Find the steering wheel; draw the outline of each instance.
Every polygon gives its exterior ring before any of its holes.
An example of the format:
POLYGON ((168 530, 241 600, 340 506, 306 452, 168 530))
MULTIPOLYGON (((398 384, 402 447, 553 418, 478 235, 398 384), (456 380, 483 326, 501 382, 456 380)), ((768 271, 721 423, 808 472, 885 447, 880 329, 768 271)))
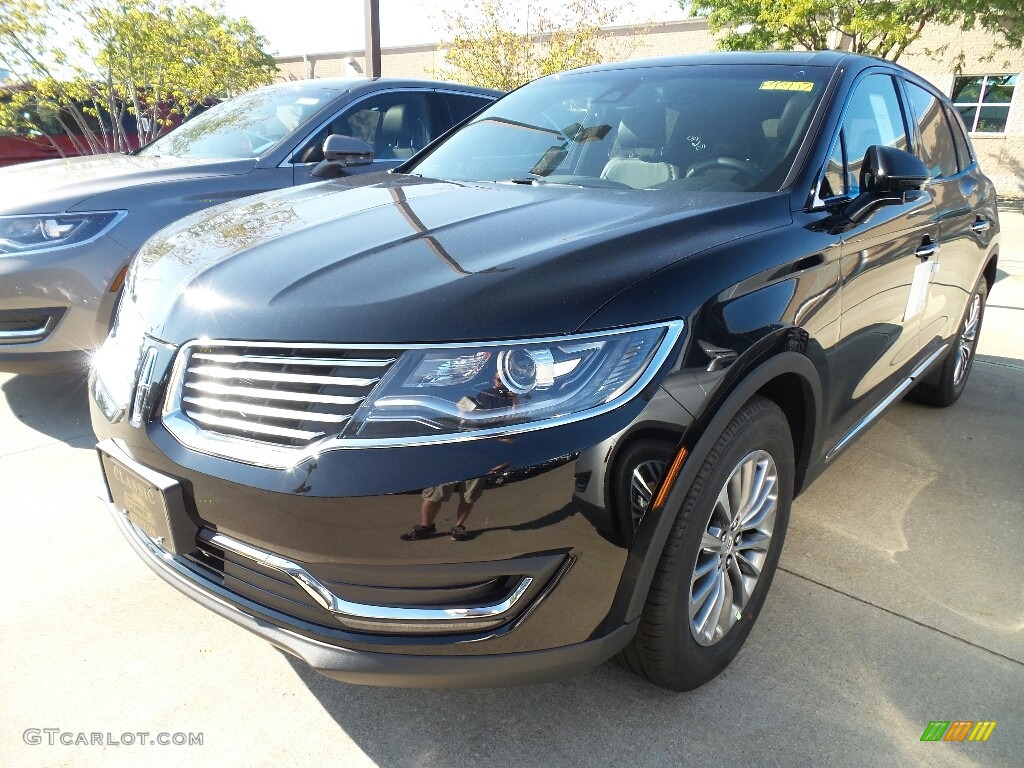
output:
POLYGON ((759 181, 763 173, 762 170, 752 163, 734 157, 719 157, 699 162, 689 168, 685 176, 689 178, 709 170, 725 168, 735 171, 745 176, 752 181, 759 181))

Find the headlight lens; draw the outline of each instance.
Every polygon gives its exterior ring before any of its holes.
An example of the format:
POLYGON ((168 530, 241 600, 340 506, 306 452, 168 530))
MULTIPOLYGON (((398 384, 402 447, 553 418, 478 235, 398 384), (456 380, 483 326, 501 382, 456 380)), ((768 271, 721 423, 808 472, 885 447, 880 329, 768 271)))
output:
POLYGON ((146 339, 143 331, 142 320, 136 313, 123 308, 118 313, 113 330, 93 357, 92 364, 94 373, 93 396, 106 417, 112 422, 119 420, 130 403, 137 378, 139 365, 146 339))
POLYGON ((544 426, 568 419, 577 420, 612 409, 638 394, 658 372, 683 330, 682 320, 644 327, 520 342, 504 342, 406 351, 356 412, 344 433, 345 438, 384 440, 487 432, 525 426, 544 426))
POLYGON ((106 211, 102 212, 0 216, 0 256, 21 254, 49 250, 90 241, 106 233, 126 214, 122 211, 106 211))

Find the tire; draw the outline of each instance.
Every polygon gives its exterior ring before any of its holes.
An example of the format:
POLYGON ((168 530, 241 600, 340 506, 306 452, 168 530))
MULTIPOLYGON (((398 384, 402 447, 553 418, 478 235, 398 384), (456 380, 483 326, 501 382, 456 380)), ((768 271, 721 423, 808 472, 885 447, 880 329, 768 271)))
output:
POLYGON ((963 393, 972 369, 983 321, 988 289, 986 278, 982 275, 972 293, 953 344, 935 378, 917 385, 909 394, 911 400, 938 407, 948 407, 957 401, 963 393))
POLYGON ((672 690, 691 690, 713 679, 734 659, 745 641, 759 613, 771 583, 783 545, 791 507, 794 472, 794 451, 787 418, 774 402, 758 396, 751 399, 729 423, 702 464, 680 508, 660 559, 634 639, 619 656, 620 663, 654 684, 672 690), (752 515, 744 503, 736 504, 747 518, 747 527, 728 528, 725 505, 719 503, 722 495, 734 501, 757 499, 752 515), (715 584, 730 607, 715 614, 715 584), (744 582, 748 598, 737 594, 737 585, 756 571, 760 573, 754 582, 744 582), (770 480, 774 469, 774 489, 758 484, 758 478, 770 480), (744 467, 750 470, 751 483, 743 485, 744 467), (691 618, 691 600, 699 606, 691 618), (712 530, 725 536, 711 539, 712 530), (750 496, 744 496, 743 488, 750 488, 750 496), (701 622, 706 606, 710 611, 701 622), (697 577, 698 564, 703 574, 697 577), (764 529, 770 530, 766 541, 764 529))
POLYGON ((620 533, 627 544, 632 542, 640 521, 651 501, 666 467, 672 458, 676 445, 665 440, 643 439, 628 445, 617 459, 612 477, 616 522, 620 533))

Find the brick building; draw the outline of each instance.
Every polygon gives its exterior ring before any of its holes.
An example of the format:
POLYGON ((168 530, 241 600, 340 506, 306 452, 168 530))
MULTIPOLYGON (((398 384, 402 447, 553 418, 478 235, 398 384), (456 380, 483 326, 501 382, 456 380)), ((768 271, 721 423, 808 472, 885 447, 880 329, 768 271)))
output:
MULTIPOLYGON (((922 75, 955 100, 969 130, 982 167, 993 178, 1003 198, 1024 198, 1024 50, 996 49, 996 36, 979 30, 965 32, 954 27, 931 27, 900 59, 900 63, 922 75)), ((714 49, 714 39, 703 18, 654 25, 642 30, 632 27, 611 27, 604 34, 610 57, 637 58, 702 52, 714 49)), ((364 71, 364 51, 347 51, 280 56, 276 58, 282 80, 347 76, 360 77, 364 71)), ((445 52, 440 43, 385 48, 381 51, 383 76, 440 79, 454 79, 444 62, 445 52)))

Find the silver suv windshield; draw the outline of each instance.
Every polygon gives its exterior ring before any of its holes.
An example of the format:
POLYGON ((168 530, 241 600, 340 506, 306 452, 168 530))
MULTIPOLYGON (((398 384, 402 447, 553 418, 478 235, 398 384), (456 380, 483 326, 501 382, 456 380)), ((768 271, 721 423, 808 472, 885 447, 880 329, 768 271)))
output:
POLYGON ((810 120, 833 70, 825 67, 717 64, 650 67, 562 74, 546 77, 517 90, 487 109, 408 170, 425 177, 461 181, 509 181, 527 184, 552 183, 602 187, 715 191, 778 190, 787 175, 810 120))
POLYGON ((338 95, 338 91, 306 86, 274 86, 255 90, 216 105, 200 115, 188 121, 141 150, 138 154, 148 156, 170 156, 188 158, 217 158, 240 159, 256 158, 264 154, 338 95))

